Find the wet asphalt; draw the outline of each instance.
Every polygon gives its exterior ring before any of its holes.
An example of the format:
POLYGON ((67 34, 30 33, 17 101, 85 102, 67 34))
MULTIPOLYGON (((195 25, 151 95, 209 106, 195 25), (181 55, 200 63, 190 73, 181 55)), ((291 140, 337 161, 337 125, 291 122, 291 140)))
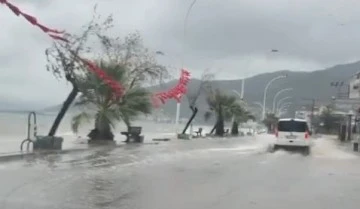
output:
POLYGON ((86 151, 42 156, 15 161, 4 162, 0 163, 0 209, 120 209, 201 209, 278 208, 338 209, 336 208, 356 209, 360 207, 360 157, 327 138, 317 139, 310 156, 284 151, 269 154, 266 150, 268 144, 269 136, 227 139, 204 139, 188 141, 174 141, 144 145, 130 145, 118 148, 102 147, 86 151))

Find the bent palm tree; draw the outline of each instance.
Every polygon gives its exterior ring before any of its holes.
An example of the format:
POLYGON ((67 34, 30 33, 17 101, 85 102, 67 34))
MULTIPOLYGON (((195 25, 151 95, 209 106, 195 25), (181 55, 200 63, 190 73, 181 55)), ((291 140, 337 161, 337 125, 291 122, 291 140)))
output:
POLYGON ((94 128, 88 135, 90 139, 113 140, 114 136, 112 130, 118 121, 123 121, 129 129, 131 125, 131 121, 142 114, 150 114, 152 106, 150 99, 150 92, 136 84, 128 82, 129 73, 125 67, 120 65, 116 65, 111 63, 100 62, 99 65, 105 72, 115 80, 123 85, 125 92, 123 97, 118 101, 112 100, 113 93, 111 89, 98 78, 90 73, 86 74, 82 80, 78 81, 78 84, 81 94, 78 101, 74 105, 82 107, 84 111, 75 116, 72 121, 72 129, 76 134, 82 122, 92 120, 90 119, 95 119, 94 128))
POLYGON ((226 121, 230 121, 233 115, 233 111, 235 111, 237 107, 237 101, 236 97, 224 94, 219 90, 218 89, 213 92, 210 92, 210 93, 207 98, 207 102, 209 107, 209 111, 205 112, 205 120, 209 120, 213 115, 216 115, 216 122, 213 128, 210 133, 213 133, 215 130, 215 135, 218 136, 223 136, 225 131, 224 130, 224 122, 226 121))
POLYGON ((231 113, 233 117, 233 121, 232 125, 231 134, 236 136, 237 135, 239 134, 239 126, 241 123, 245 123, 249 121, 250 120, 255 120, 255 117, 241 105, 243 104, 238 102, 236 103, 234 103, 234 104, 230 110, 230 114, 231 113))

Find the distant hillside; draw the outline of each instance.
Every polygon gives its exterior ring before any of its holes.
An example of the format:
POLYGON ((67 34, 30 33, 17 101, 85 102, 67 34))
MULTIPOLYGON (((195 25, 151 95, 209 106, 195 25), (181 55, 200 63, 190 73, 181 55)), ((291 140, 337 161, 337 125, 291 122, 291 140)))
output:
MULTIPOLYGON (((294 88, 294 91, 282 94, 282 97, 287 96, 293 96, 294 98, 293 103, 304 105, 310 103, 310 101, 303 100, 315 98, 318 102, 327 102, 336 94, 336 90, 329 85, 333 81, 345 80, 360 70, 360 62, 357 62, 349 64, 339 65, 326 69, 309 72, 278 71, 276 72, 260 74, 246 79, 244 96, 250 105, 254 102, 262 102, 265 85, 273 78, 282 74, 287 74, 289 78, 279 80, 273 83, 269 89, 267 100, 267 106, 271 108, 273 96, 281 89, 288 88, 294 88)), ((231 91, 234 90, 241 91, 241 80, 214 80, 212 84, 214 88, 218 88, 230 94, 235 94, 231 91)), ((167 115, 175 115, 176 105, 175 101, 170 101, 162 107, 167 115)), ((205 99, 205 95, 201 95, 198 100, 197 104, 200 111, 200 115, 204 113, 207 109, 207 105, 205 99)), ((181 117, 187 117, 191 114, 188 108, 188 102, 186 96, 182 102, 181 111, 181 117)), ((155 86, 150 89, 154 92, 167 89, 174 85, 177 81, 172 81, 159 86, 155 86)), ((199 79, 192 79, 188 86, 190 91, 197 89, 200 84, 199 79)), ((60 105, 45 109, 49 110, 57 110, 62 106, 60 105)))
MULTIPOLYGON (((339 81, 346 80, 360 70, 360 62, 357 62, 348 64, 339 65, 326 69, 308 72, 280 71, 260 74, 246 79, 244 97, 250 105, 254 102, 262 102, 265 85, 273 78, 283 74, 287 74, 288 78, 279 80, 273 83, 268 90, 267 103, 268 108, 272 106, 272 100, 276 92, 284 88, 292 88, 295 90, 281 95, 280 97, 291 96, 295 99, 291 100, 296 104, 301 105, 310 104, 310 101, 305 100, 315 98, 318 103, 326 103, 330 101, 331 97, 336 95, 337 90, 329 85, 334 81, 339 81)), ((230 94, 235 94, 231 91, 234 90, 241 91, 241 80, 215 80, 213 83, 213 87, 222 89, 224 92, 228 92, 230 94)), ((164 110, 170 114, 175 114, 175 109, 176 107, 175 102, 170 102, 164 106, 164 110)), ((199 109, 203 112, 208 108, 205 99, 205 95, 203 95, 199 98, 198 105, 199 109)), ((189 85, 189 89, 194 89, 200 84, 200 80, 193 79, 189 85)), ((190 114, 187 105, 182 105, 181 110, 182 116, 186 116, 190 114)), ((175 82, 171 82, 172 83, 163 86, 167 88, 175 82)), ((183 104, 189 104, 185 97, 183 104)), ((154 90, 158 90, 160 87, 154 87, 154 90)))

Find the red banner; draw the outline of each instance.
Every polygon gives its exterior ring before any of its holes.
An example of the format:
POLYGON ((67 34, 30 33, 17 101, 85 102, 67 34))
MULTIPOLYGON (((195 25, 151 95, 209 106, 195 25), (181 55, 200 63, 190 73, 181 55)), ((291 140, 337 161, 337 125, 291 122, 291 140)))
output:
MULTIPOLYGON (((39 28, 45 33, 50 36, 53 40, 68 42, 68 40, 67 39, 63 37, 64 31, 60 31, 55 29, 50 28, 44 25, 39 23, 36 18, 30 15, 25 13, 19 9, 19 8, 5 0, 0 0, 0 4, 4 4, 17 16, 21 16, 25 18, 30 24, 39 28)), ((119 99, 123 94, 124 93, 123 88, 118 82, 114 80, 109 76, 101 69, 99 68, 93 63, 87 60, 79 58, 86 66, 87 64, 88 70, 89 70, 95 74, 107 84, 114 92, 114 99, 119 99)))
POLYGON ((175 99, 178 102, 180 102, 182 96, 187 93, 187 85, 190 80, 190 72, 184 69, 182 69, 180 78, 178 82, 174 87, 167 91, 157 93, 152 96, 152 100, 153 104, 155 107, 159 107, 161 103, 164 104, 165 104, 167 100, 171 99, 175 99))
MULTIPOLYGON (((182 69, 181 74, 179 81, 176 86, 167 91, 154 94, 151 98, 154 106, 159 107, 161 103, 163 104, 170 99, 174 99, 178 102, 180 102, 181 98, 187 91, 187 85, 190 79, 190 74, 188 70, 182 69)), ((23 12, 19 8, 12 4, 7 1, 9 0, 0 0, 0 4, 4 4, 17 16, 22 16, 32 25, 37 27, 52 38, 52 39, 56 41, 60 41, 69 42, 66 38, 63 37, 64 31, 60 31, 55 29, 50 28, 44 25, 39 23, 36 18, 30 15, 23 12)), ((88 70, 95 74, 114 91, 114 99, 118 99, 123 96, 124 92, 124 88, 116 81, 106 74, 103 70, 96 66, 96 64, 88 60, 84 59, 78 57, 78 59, 84 63, 88 68, 88 70)))

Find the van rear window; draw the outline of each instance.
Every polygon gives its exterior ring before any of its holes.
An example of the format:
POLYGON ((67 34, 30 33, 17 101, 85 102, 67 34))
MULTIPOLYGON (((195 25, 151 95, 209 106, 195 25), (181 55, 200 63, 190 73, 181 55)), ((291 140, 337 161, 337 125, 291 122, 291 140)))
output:
POLYGON ((279 121, 278 124, 278 131, 283 132, 304 132, 308 131, 307 123, 306 122, 298 121, 279 121))

